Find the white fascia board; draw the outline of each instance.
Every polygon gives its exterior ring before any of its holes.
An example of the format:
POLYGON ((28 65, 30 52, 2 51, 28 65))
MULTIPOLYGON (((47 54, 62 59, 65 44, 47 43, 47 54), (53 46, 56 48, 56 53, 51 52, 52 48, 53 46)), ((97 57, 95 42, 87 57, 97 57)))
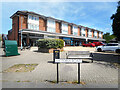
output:
MULTIPOLYGON (((106 41, 103 39, 98 39, 100 38, 96 39, 98 38, 93 38, 80 36, 69 35, 57 33, 48 32, 42 31, 34 31, 26 30, 22 30, 22 33, 28 33, 41 34, 53 36, 57 36, 61 37, 59 36, 64 37, 69 37, 74 38, 87 39, 95 40, 99 40, 106 41)), ((20 33, 20 32, 19 31, 19 33, 20 33)))

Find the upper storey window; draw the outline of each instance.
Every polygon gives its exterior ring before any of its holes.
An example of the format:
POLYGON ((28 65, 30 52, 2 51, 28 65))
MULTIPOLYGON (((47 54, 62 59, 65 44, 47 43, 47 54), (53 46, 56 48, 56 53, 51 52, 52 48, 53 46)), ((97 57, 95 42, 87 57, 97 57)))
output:
POLYGON ((32 15, 28 15, 28 29, 39 30, 39 17, 37 16, 32 15))
POLYGON ((94 38, 97 38, 97 31, 94 31, 94 38))
POLYGON ((99 38, 102 38, 102 34, 103 33, 99 32, 99 38))
POLYGON ((78 35, 78 27, 77 26, 73 26, 73 35, 78 35))
POLYGON ((28 19, 31 20, 39 21, 39 17, 31 15, 28 15, 28 19))
POLYGON ((88 31, 88 37, 92 37, 92 30, 90 28, 88 31))
POLYGON ((47 22, 47 31, 50 32, 55 32, 56 31, 55 26, 55 21, 51 19, 48 19, 47 22))
POLYGON ((68 24, 64 23, 62 23, 62 34, 68 34, 68 24))
POLYGON ((83 36, 87 35, 86 34, 85 28, 81 28, 81 35, 83 36))

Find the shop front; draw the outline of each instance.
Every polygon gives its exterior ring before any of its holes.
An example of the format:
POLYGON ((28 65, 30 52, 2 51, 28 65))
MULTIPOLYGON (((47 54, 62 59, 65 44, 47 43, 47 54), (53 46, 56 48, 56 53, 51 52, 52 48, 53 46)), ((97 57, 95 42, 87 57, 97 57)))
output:
MULTIPOLYGON (((23 47, 28 46, 37 46, 37 40, 45 38, 44 37, 44 35, 43 34, 39 34, 29 33, 25 33, 23 34, 22 35, 22 43, 23 47)), ((20 35, 20 37, 21 37, 21 36, 20 35)))
POLYGON ((68 35, 66 34, 56 33, 44 31, 37 31, 25 29, 21 30, 19 33, 18 42, 21 47, 22 49, 22 47, 27 45, 28 47, 28 45, 35 46, 37 45, 37 42, 36 41, 40 39, 44 39, 45 37, 45 39, 49 38, 53 39, 52 38, 60 39, 64 40, 65 44, 65 46, 80 46, 84 43, 92 42, 96 40, 103 40, 104 42, 104 39, 90 38, 85 37, 81 36, 68 35))
POLYGON ((65 43, 65 46, 72 46, 73 44, 72 38, 67 37, 63 37, 59 39, 63 39, 65 43))

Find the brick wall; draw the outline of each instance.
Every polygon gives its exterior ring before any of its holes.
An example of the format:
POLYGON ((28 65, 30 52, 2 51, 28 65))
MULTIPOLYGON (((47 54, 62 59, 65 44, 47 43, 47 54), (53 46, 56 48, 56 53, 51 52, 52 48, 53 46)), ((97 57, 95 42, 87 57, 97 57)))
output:
POLYGON ((101 33, 102 37, 101 37, 103 40, 103 33, 101 33))
POLYGON ((71 35, 71 31, 72 29, 70 25, 68 25, 68 35, 71 35))
POLYGON ((18 40, 19 43, 19 47, 21 44, 21 36, 19 36, 19 42, 18 40))
POLYGON ((88 31, 86 27, 86 37, 88 37, 88 31))
POLYGON ((99 38, 99 32, 97 30, 97 38, 99 38))
POLYGON ((46 22, 44 19, 40 18, 39 18, 39 30, 46 31, 47 30, 46 27, 47 29, 46 22))
POLYGON ((16 15, 14 18, 13 16, 12 23, 12 39, 17 41, 18 39, 18 17, 16 15))
POLYGON ((94 37, 94 31, 92 29, 92 37, 94 37))
POLYGON ((13 40, 12 32, 10 33, 8 33, 8 40, 13 40))
POLYGON ((60 33, 60 23, 56 22, 56 33, 60 33))
POLYGON ((23 29, 27 29, 28 25, 27 27, 27 16, 19 15, 19 30, 23 29), (22 25, 21 26, 21 24, 22 24, 22 25))
POLYGON ((78 36, 80 36, 80 28, 78 28, 78 36))

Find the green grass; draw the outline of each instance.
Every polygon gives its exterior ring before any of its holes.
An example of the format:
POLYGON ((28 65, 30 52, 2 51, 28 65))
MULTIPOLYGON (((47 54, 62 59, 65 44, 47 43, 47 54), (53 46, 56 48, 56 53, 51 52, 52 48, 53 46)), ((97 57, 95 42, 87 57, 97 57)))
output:
MULTIPOLYGON (((59 82, 71 84, 78 84, 78 81, 59 81, 59 82)), ((55 81, 46 80, 46 81, 54 84, 58 82, 54 80, 55 81)), ((80 84, 85 85, 87 83, 83 82, 80 82, 80 84)))
POLYGON ((4 72, 30 72, 34 70, 38 64, 17 64, 3 71, 4 72))
POLYGON ((28 80, 23 81, 18 80, 18 81, 15 82, 31 82, 28 80))

